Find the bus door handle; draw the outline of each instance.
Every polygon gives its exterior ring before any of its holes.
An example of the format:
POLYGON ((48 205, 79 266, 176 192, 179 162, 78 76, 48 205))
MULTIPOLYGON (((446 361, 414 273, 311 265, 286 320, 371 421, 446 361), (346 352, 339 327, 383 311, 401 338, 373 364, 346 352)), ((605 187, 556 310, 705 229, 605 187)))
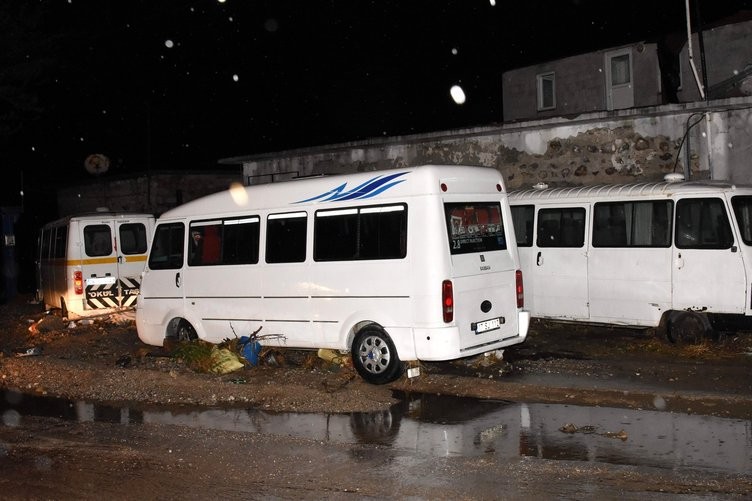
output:
POLYGON ((542 253, 539 251, 537 254, 536 262, 537 266, 541 266, 543 263, 542 253))
POLYGON ((682 268, 684 263, 680 252, 677 256, 677 257, 675 260, 675 265, 677 269, 681 269, 682 268))
POLYGON ((117 262, 121 264, 123 263, 123 258, 122 256, 118 256, 117 258, 117 262))
POLYGON ((175 276, 175 284, 178 289, 181 285, 181 281, 180 272, 177 272, 175 276))

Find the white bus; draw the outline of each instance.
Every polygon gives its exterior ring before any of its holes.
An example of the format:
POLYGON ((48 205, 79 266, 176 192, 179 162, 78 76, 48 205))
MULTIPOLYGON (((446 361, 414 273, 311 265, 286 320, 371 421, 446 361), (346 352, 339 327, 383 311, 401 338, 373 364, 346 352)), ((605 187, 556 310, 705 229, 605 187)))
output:
POLYGON ((508 202, 501 174, 494 169, 463 166, 425 166, 356 174, 302 179, 248 187, 240 186, 187 203, 162 215, 157 222, 153 244, 144 274, 136 311, 138 337, 147 344, 162 345, 166 338, 196 338, 215 343, 260 331, 264 345, 307 349, 324 348, 350 352, 356 369, 365 380, 379 385, 401 377, 404 361, 440 361, 475 355, 524 342, 530 319, 523 307, 522 281, 508 202))
POLYGON ((671 340, 695 342, 713 334, 716 321, 732 326, 752 318, 752 299, 750 283, 752 275, 752 188, 711 181, 685 182, 669 174, 666 182, 550 189, 545 187, 516 191, 509 194, 522 268, 526 281, 526 305, 533 317, 643 327, 654 327, 665 330, 671 340))
POLYGON ((70 216, 47 223, 40 229, 37 241, 37 300, 43 302, 46 308, 61 308, 63 317, 89 316, 134 306, 138 293, 141 274, 144 268, 155 219, 152 214, 102 212, 70 216))

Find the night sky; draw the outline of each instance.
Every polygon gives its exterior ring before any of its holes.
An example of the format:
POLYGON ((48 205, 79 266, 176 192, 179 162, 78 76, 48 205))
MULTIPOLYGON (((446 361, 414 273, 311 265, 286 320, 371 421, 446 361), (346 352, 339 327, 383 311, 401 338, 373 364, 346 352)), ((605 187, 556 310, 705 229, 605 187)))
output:
MULTIPOLYGON (((642 40, 654 41, 672 31, 686 32, 685 0, 630 1, 588 0, 512 1, 498 0, 332 0, 328 1, 194 0, 4 0, 0 5, 0 136, 2 143, 0 158, 5 176, 2 205, 16 205, 22 176, 26 193, 40 192, 39 187, 88 178, 83 160, 95 152, 110 158, 109 175, 153 169, 212 169, 220 158, 379 137, 495 124, 502 120, 501 75, 507 69, 642 40), (452 85, 461 85, 467 100, 459 105, 449 93, 452 85)), ((704 24, 752 6, 752 0, 696 0, 704 24)))

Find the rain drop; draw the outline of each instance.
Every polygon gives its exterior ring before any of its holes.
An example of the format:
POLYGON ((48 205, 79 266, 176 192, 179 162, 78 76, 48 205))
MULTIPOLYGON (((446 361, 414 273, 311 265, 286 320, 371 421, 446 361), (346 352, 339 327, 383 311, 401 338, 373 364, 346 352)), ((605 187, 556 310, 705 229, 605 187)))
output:
POLYGON ((174 43, 173 41, 168 39, 164 42, 165 46, 165 47, 169 48, 173 48, 174 47, 174 43))
POLYGON ((457 55, 458 53, 458 52, 457 48, 452 48, 451 52, 453 55, 457 55))
POLYGON ((450 92, 452 99, 458 104, 462 104, 466 101, 466 97, 464 91, 459 85, 455 85, 451 87, 450 92))
POLYGON ((232 79, 234 80, 232 81, 238 82, 239 80, 239 76, 237 74, 233 74, 232 79))
POLYGON ((496 4, 496 1, 494 0, 490 0, 490 4, 493 8, 496 4))

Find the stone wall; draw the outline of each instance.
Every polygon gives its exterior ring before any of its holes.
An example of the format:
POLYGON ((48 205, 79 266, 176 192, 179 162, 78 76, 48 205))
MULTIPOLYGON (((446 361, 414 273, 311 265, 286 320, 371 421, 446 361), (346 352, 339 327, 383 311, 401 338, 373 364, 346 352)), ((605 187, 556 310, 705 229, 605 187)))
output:
POLYGON ((93 179, 85 183, 60 187, 57 194, 58 218, 73 214, 95 211, 98 207, 105 207, 113 211, 152 213, 158 215, 170 209, 194 199, 229 188, 232 182, 242 183, 242 175, 239 170, 220 170, 208 172, 200 172, 160 171, 147 174, 142 173, 131 176, 109 177, 105 176, 93 179))
POLYGON ((691 179, 722 179, 744 184, 752 183, 752 170, 747 167, 746 153, 752 149, 752 136, 749 132, 752 121, 752 98, 747 97, 708 102, 681 104, 582 115, 574 119, 561 118, 514 124, 372 140, 227 159, 220 162, 242 164, 246 185, 282 180, 290 177, 385 169, 428 164, 480 165, 497 168, 504 176, 509 190, 542 182, 554 186, 567 186, 661 180, 668 172, 679 172, 691 179))

